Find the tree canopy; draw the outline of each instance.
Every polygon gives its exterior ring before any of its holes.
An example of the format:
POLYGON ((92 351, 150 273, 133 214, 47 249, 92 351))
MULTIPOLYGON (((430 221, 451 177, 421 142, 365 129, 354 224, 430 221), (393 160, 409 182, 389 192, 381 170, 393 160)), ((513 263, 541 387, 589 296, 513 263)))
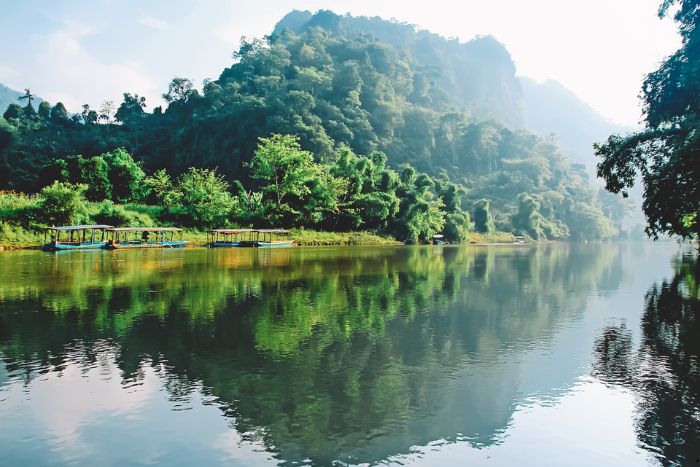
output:
POLYGON ((645 128, 637 133, 626 135, 611 135, 605 143, 595 145, 596 154, 602 159, 598 165, 598 175, 603 178, 609 191, 627 196, 628 191, 640 177, 644 191, 643 209, 648 221, 646 230, 649 235, 669 234, 689 238, 698 238, 700 231, 698 216, 700 209, 700 89, 700 33, 697 28, 700 18, 700 2, 696 0, 664 0, 658 14, 663 17, 676 7, 674 19, 678 24, 683 43, 676 52, 664 60, 658 69, 648 74, 643 82, 642 95, 645 128))

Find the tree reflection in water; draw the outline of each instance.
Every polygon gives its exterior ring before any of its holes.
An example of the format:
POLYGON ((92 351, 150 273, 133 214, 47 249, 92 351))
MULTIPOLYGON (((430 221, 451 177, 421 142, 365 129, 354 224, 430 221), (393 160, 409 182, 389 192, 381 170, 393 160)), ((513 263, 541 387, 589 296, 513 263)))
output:
POLYGON ((596 356, 593 374, 606 383, 624 385, 635 393, 637 400, 637 416, 636 429, 639 442, 642 447, 654 453, 663 465, 686 465, 700 461, 700 291, 698 287, 700 276, 700 263, 695 255, 681 255, 674 260, 675 274, 671 281, 652 286, 647 293, 645 299, 646 304, 642 322, 642 334, 639 350, 634 350, 630 331, 623 325, 607 327, 595 344, 594 351, 596 356))
POLYGON ((279 460, 291 463, 376 462, 436 440, 466 440, 476 448, 499 444, 520 398, 520 356, 554 339, 559 327, 581 315, 592 292, 615 290, 622 277, 619 246, 546 245, 529 248, 433 248, 253 250, 160 252, 33 257, 0 257, 0 281, 0 354, 13 377, 23 373, 29 385, 43 374, 71 365, 92 368, 109 352, 125 385, 138 384, 146 368, 156 369, 171 399, 181 401, 200 390, 213 399, 241 436, 260 441, 279 460))

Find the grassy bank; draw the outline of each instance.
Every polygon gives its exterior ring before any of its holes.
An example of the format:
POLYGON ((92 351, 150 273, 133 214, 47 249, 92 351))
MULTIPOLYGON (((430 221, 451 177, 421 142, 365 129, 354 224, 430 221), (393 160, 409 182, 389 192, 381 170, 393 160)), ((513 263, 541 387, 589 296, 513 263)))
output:
MULTIPOLYGON (((400 245, 401 243, 392 238, 381 236, 367 232, 324 232, 302 229, 292 229, 291 237, 297 245, 305 246, 336 245, 400 245)), ((9 250, 16 249, 39 248, 44 242, 44 231, 25 228, 0 221, 0 249, 9 250)), ((207 231, 187 230, 183 234, 183 239, 190 241, 190 246, 200 247, 205 245, 207 241, 207 231)))
POLYGON ((514 235, 512 233, 504 232, 481 233, 475 232, 469 232, 469 238, 468 243, 473 244, 485 244, 508 243, 515 243, 516 240, 514 235))
MULTIPOLYGON (((303 229, 292 229, 290 233, 296 244, 302 246, 331 246, 374 245, 378 246, 393 245, 400 245, 400 242, 390 237, 382 236, 368 232, 326 232, 303 229)), ((40 247, 44 241, 44 232, 39 229, 30 229, 4 222, 0 222, 0 249, 5 250, 36 248, 40 247)), ((496 232, 490 234, 470 233, 469 244, 515 243, 515 238, 511 233, 496 232)), ((205 246, 207 239, 206 231, 188 230, 183 233, 183 239, 191 241, 190 245, 194 247, 205 246)))

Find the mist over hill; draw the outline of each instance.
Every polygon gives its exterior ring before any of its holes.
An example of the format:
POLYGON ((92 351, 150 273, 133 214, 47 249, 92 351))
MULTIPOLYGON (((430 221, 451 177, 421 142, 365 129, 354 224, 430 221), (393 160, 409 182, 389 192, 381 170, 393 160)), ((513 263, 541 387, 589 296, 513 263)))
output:
POLYGON ((610 134, 631 132, 632 128, 617 124, 606 119, 594 109, 585 103, 573 92, 557 81, 550 80, 540 83, 526 77, 521 77, 520 82, 523 92, 524 119, 529 130, 543 136, 553 133, 558 144, 571 160, 576 163, 584 164, 594 172, 594 160, 592 143, 604 141, 610 134))
POLYGON ((22 94, 0 83, 0 111, 4 112, 11 103, 18 103, 18 97, 22 94))

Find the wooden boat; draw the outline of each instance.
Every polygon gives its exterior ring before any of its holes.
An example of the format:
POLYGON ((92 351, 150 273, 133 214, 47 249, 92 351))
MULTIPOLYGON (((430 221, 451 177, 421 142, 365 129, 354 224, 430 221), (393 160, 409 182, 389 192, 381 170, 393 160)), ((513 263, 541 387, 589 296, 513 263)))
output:
POLYGON ((70 226, 50 227, 45 230, 44 244, 43 249, 47 251, 77 250, 88 249, 97 249, 105 247, 107 241, 106 232, 114 227, 107 225, 78 225, 76 226, 70 226))
POLYGON ((151 248, 174 248, 183 247, 190 242, 182 240, 182 229, 174 227, 124 227, 120 228, 114 228, 109 231, 110 238, 105 248, 112 249, 151 248), (179 234, 176 241, 176 234, 179 234))
POLYGON ((434 235, 431 240, 431 243, 434 245, 443 245, 447 244, 446 240, 444 239, 444 235, 434 235))
POLYGON ((221 247, 234 247, 245 246, 241 243, 246 241, 251 242, 253 239, 253 229, 214 229, 209 231, 208 230, 207 240, 207 244, 210 248, 221 247))
POLYGON ((293 245, 293 241, 289 237, 290 234, 288 230, 278 229, 260 229, 252 231, 252 236, 254 239, 250 244, 242 245, 240 246, 250 246, 263 248, 284 247, 288 247, 293 245))

